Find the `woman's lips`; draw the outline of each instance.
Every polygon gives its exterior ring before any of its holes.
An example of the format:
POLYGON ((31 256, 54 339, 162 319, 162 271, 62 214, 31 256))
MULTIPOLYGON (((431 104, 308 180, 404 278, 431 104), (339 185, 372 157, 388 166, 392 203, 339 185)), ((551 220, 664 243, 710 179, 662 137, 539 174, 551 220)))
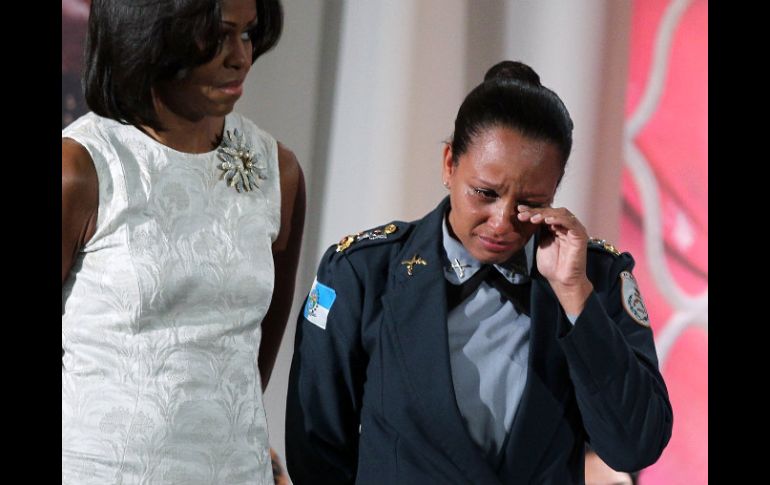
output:
POLYGON ((235 81, 230 83, 224 84, 219 86, 219 89, 227 94, 241 96, 243 89, 243 81, 235 81))
POLYGON ((511 250, 513 247, 513 243, 502 240, 492 239, 494 238, 489 238, 479 235, 478 238, 484 248, 490 251, 495 252, 503 252, 511 250))

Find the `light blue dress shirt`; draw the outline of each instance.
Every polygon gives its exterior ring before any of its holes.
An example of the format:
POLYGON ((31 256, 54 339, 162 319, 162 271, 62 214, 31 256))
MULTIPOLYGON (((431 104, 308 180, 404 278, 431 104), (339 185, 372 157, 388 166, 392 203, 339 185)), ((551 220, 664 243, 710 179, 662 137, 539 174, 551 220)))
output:
MULTIPOLYGON (((451 369, 456 400, 470 436, 492 463, 496 463, 512 424, 526 383, 530 335, 530 317, 518 313, 513 304, 488 283, 483 282, 479 288, 448 313, 448 333, 451 369)), ((461 243, 450 235, 445 220, 443 224, 443 244, 447 258, 443 274, 450 284, 460 285, 481 268, 481 263, 471 256, 461 243)), ((525 246, 526 264, 525 273, 518 273, 499 265, 494 266, 507 279, 515 284, 527 281, 532 267, 534 239, 530 239, 525 246)))

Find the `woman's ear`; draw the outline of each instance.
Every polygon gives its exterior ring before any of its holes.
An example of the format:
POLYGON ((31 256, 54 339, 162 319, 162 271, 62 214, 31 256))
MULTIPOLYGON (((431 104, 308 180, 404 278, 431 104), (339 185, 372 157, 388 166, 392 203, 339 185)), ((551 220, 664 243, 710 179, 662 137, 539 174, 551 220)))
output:
POLYGON ((451 179, 455 169, 453 158, 453 154, 451 146, 451 143, 446 142, 444 145, 443 155, 442 172, 443 185, 448 188, 450 187, 451 183, 451 179))

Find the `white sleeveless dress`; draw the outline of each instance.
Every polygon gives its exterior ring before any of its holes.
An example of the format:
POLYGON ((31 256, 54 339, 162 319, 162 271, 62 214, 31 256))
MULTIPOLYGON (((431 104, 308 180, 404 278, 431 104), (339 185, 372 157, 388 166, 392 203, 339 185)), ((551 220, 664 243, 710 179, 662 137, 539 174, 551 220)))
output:
POLYGON ((88 113, 63 130, 62 135, 82 143, 94 160, 99 186, 99 209, 95 234, 79 254, 62 289, 62 484, 273 484, 257 357, 261 336, 260 325, 270 303, 275 278, 271 248, 280 228, 280 191, 276 140, 235 112, 226 117, 224 130, 244 133, 258 159, 267 163, 267 177, 256 190, 239 193, 222 179, 217 151, 201 154, 182 153, 158 143, 134 127, 88 113))

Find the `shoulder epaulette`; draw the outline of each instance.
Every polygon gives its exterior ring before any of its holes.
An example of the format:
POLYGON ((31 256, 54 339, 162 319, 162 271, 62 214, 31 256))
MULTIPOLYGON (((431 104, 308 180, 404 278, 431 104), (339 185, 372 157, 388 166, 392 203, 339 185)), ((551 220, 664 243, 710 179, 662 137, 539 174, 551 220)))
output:
POLYGON ((384 226, 350 235, 344 236, 337 245, 336 252, 340 253, 344 252, 353 246, 353 249, 370 246, 374 244, 394 241, 398 239, 405 233, 404 229, 408 227, 409 223, 394 221, 384 226))
POLYGON ((607 241, 603 239, 593 238, 589 238, 588 244, 589 248, 601 249, 612 254, 616 256, 620 255, 620 251, 613 245, 607 241))

